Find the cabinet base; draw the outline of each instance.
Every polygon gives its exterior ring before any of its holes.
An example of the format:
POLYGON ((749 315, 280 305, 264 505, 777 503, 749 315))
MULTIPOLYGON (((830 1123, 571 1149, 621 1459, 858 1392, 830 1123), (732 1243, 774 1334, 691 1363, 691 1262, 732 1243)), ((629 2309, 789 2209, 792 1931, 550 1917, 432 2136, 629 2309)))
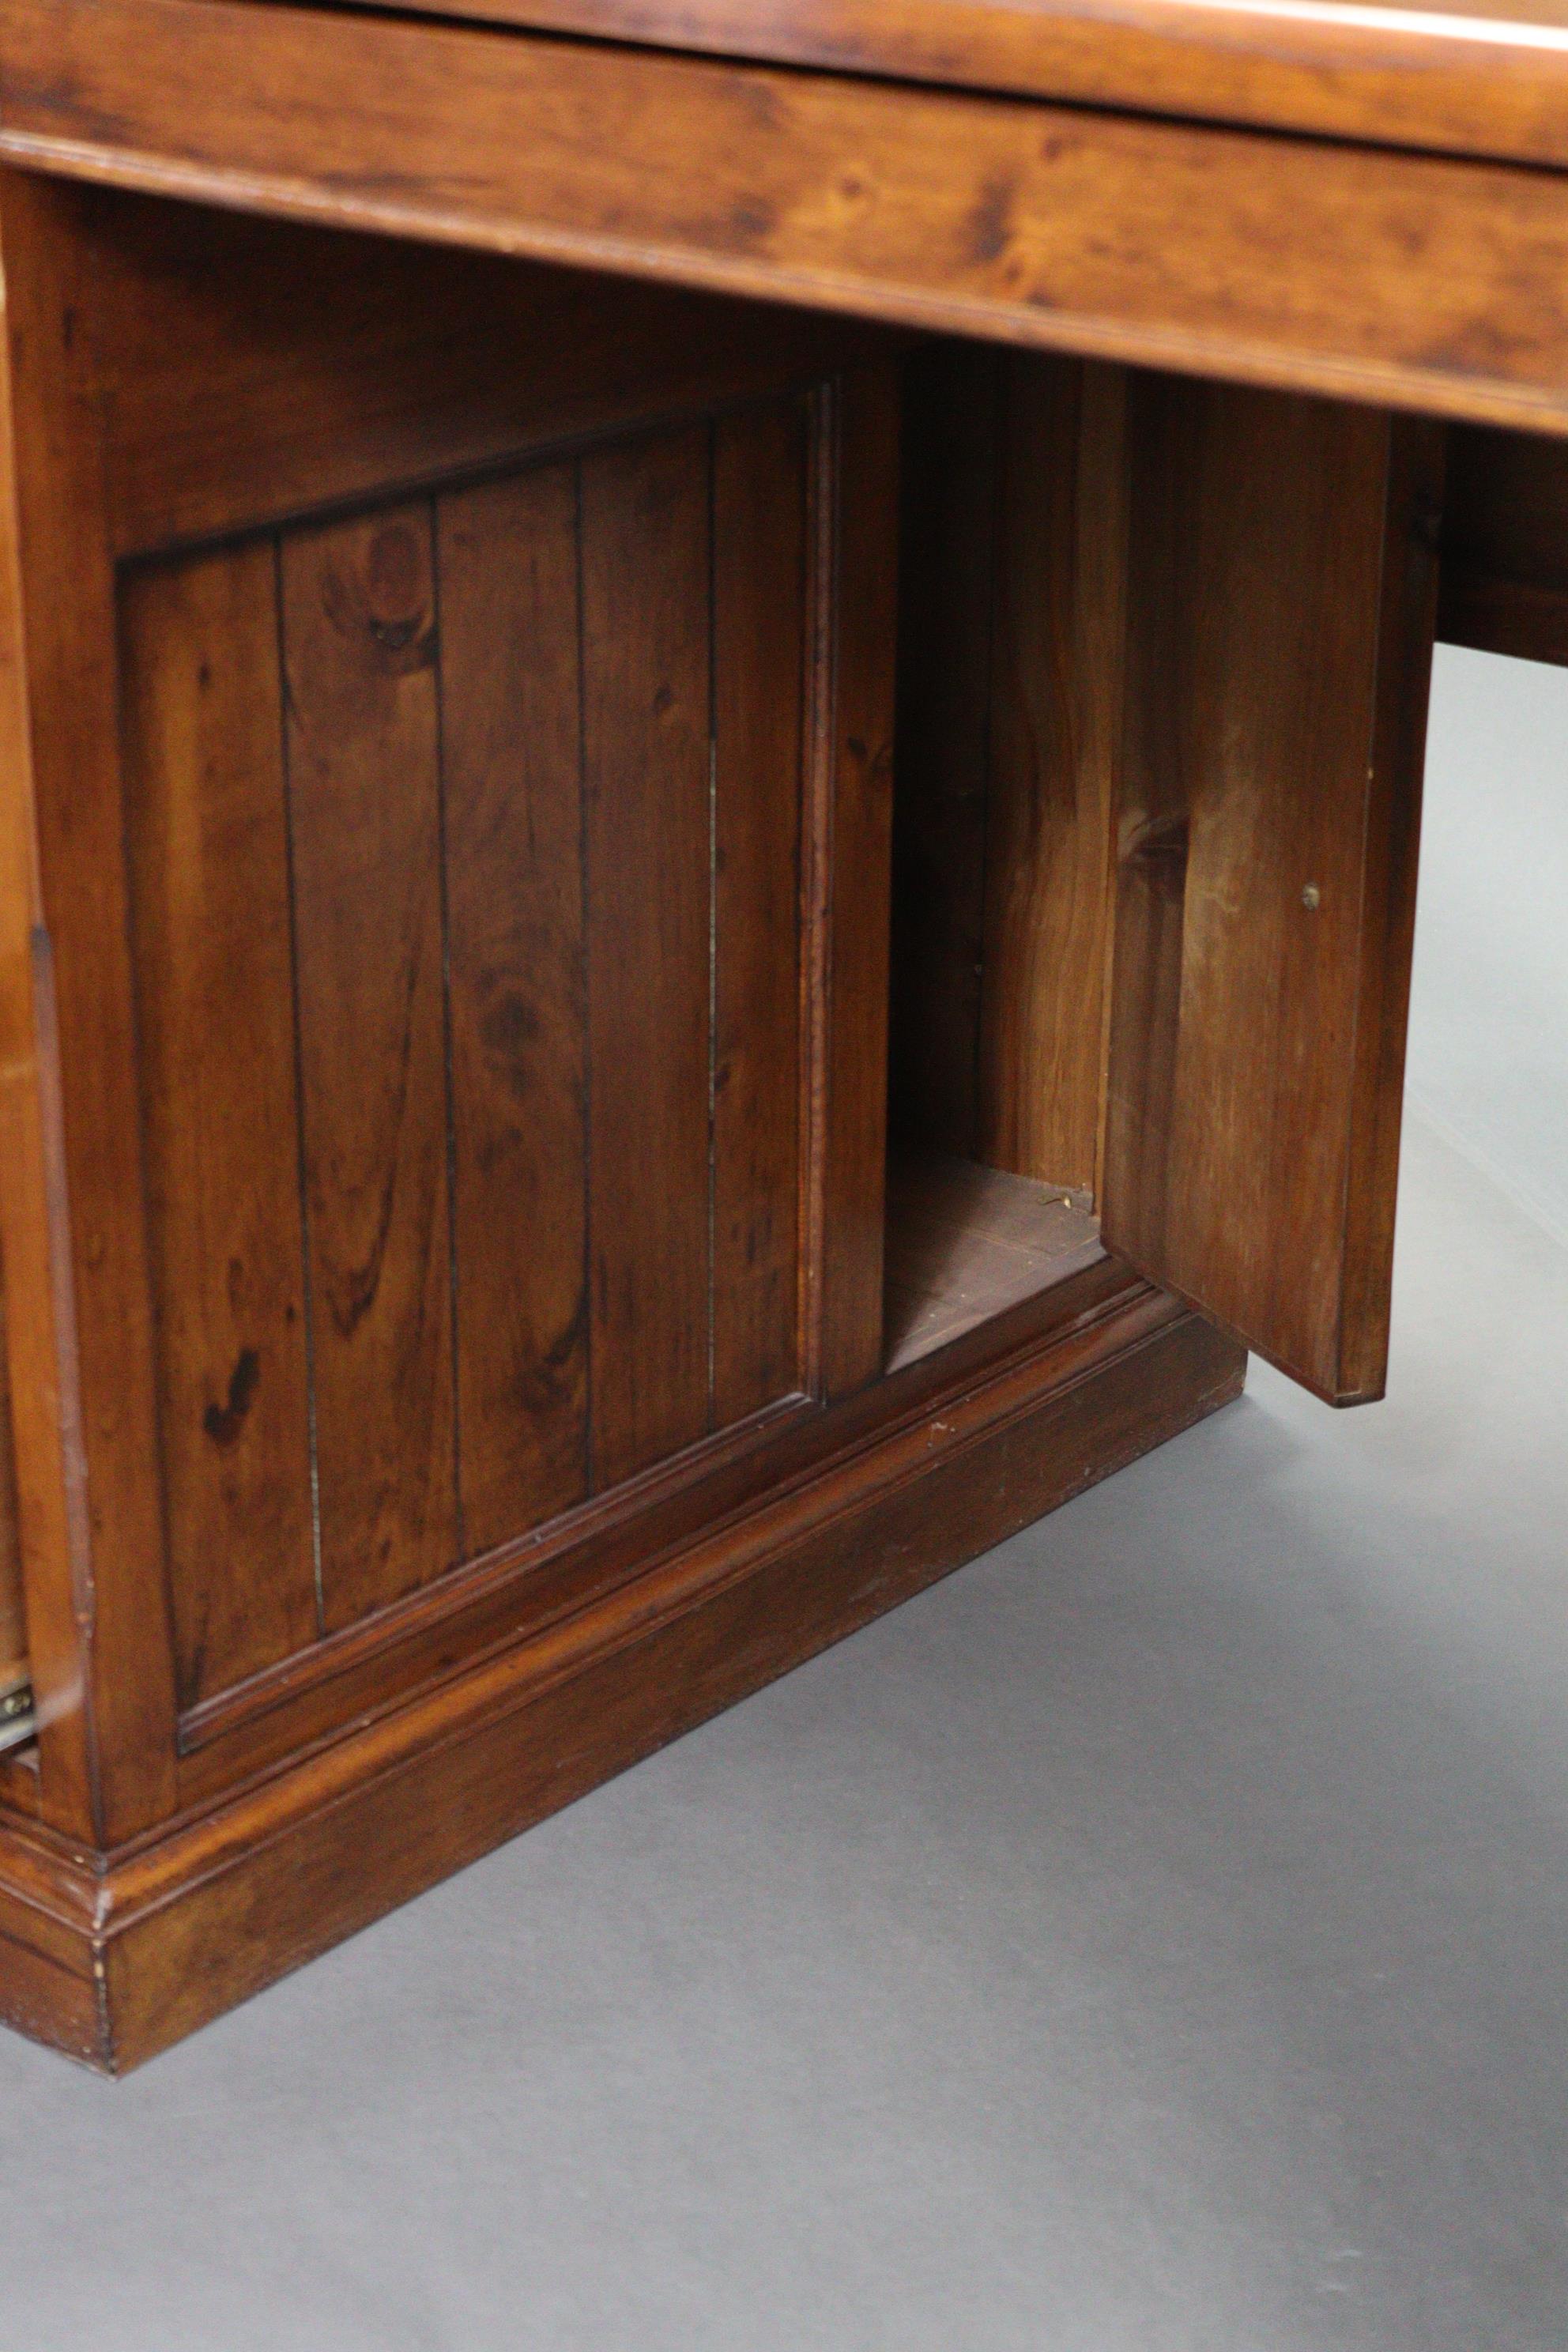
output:
POLYGON ((1238 1394, 1247 1360, 1236 1344, 1160 1293, 1130 1280, 1089 1314, 1020 1339, 1001 1329, 989 1360, 951 1349, 952 1371, 911 1392, 889 1381, 879 1420, 858 1399, 846 1444, 819 1467, 574 1617, 485 1661, 206 1810, 106 1859, 84 1855, 17 1822, 0 1825, 0 2018, 108 2074, 132 2068, 294 1968, 858 1628, 1238 1394))

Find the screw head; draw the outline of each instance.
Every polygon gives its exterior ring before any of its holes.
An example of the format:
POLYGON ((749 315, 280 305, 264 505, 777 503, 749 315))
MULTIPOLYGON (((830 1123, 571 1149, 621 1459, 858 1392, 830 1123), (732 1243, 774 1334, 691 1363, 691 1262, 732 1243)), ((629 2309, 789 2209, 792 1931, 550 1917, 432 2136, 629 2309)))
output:
POLYGON ((1301 905, 1309 911, 1316 911, 1321 905, 1321 896, 1319 885, 1309 883, 1303 887, 1301 893, 1301 905))

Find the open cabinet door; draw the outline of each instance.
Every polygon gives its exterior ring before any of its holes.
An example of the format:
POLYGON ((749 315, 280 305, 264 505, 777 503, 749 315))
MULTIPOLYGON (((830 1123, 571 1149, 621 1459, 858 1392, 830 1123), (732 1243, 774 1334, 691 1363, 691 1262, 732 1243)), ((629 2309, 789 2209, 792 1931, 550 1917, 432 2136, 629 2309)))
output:
POLYGON ((1102 1216, 1107 1244, 1325 1399, 1342 1404, 1374 1399, 1384 1389, 1426 711, 1434 623, 1441 428, 1364 408, 1150 375, 1132 378, 1129 397, 1127 627, 1102 1216))

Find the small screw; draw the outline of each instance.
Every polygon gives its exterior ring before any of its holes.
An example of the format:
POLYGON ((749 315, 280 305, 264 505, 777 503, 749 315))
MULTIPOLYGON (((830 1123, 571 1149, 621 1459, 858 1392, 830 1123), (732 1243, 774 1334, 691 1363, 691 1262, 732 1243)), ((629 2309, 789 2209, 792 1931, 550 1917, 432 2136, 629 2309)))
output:
POLYGON ((1319 887, 1315 884, 1310 883, 1303 887, 1301 893, 1301 905, 1309 911, 1316 911, 1321 905, 1321 895, 1319 887))

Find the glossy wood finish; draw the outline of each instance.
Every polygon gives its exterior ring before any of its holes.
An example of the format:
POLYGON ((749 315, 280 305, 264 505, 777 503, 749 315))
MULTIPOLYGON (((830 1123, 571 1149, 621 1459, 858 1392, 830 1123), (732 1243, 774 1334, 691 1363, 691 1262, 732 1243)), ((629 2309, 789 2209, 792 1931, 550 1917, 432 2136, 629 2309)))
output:
POLYGON ((311 1406, 298 1135, 296 1055, 275 549, 263 541, 132 576, 121 603, 126 758, 135 800, 130 835, 153 1287, 158 1299, 158 1396, 167 1529, 177 1647, 185 1704, 304 1645, 318 1631, 311 1479, 311 1406), (266 1559, 266 1576, 241 1580, 211 1569, 247 1544, 266 1559))
POLYGON ((463 0, 457 11, 430 0, 392 0, 399 8, 1032 97, 1056 98, 1429 149, 1562 164, 1568 162, 1568 13, 1561 0, 1458 0, 1437 11, 1411 0, 1347 5, 1347 0, 463 0))
POLYGON ((439 715, 432 515, 424 502, 289 533, 279 543, 279 625, 285 670, 283 718, 293 859, 294 1013, 300 1038, 300 1118, 323 1623, 341 1624, 447 1568, 458 1554, 444 1003, 439 715))
POLYGON ((1381 1394, 1384 1382, 1424 730, 1435 596, 1440 445, 1428 429, 1372 414, 1148 378, 1131 395, 1128 662, 1103 1223, 1107 1242, 1336 1403, 1381 1394))
POLYGON ((0 154, 18 163, 222 202, 863 313, 906 323, 1496 422, 1568 431, 1568 187, 1557 173, 748 66, 458 26, 213 0, 8 0, 0 100, 0 154))
MULTIPOLYGON (((495 482, 131 571, 123 633, 140 1034, 144 1040, 172 1580, 186 1709, 802 1388, 800 887, 810 413, 795 398, 631 438, 495 482), (209 1087, 205 1066, 232 996, 253 1026, 226 1080, 209 1087)), ((860 759, 851 683, 889 666, 869 600, 864 650, 840 645, 837 710, 853 746, 830 764, 866 821, 835 820, 855 888, 833 893, 867 980, 849 979, 858 1063, 835 1096, 852 1114, 829 1184, 823 1243, 856 1286, 823 1274, 839 1345, 874 1370, 880 1346, 881 1042, 876 941, 886 930, 885 786, 860 759)), ((889 534, 892 495, 858 466, 850 510, 889 534)))
POLYGON ((33 1034, 20 1082, 32 1099, 16 1113, 26 1146, 16 1174, 0 1166, 6 1229, 22 1228, 20 1256, 7 1255, 7 1316, 17 1314, 19 1281, 47 1280, 24 1308, 29 1362, 12 1358, 13 1388, 39 1411, 18 1466, 24 1496, 37 1490, 39 1560, 28 1563, 29 1629, 40 1718, 40 1798, 46 1818, 65 1832, 97 1843, 132 1833, 175 1802, 175 1670, 167 1583, 147 1565, 163 1558, 163 1526, 144 1135, 136 1109, 139 1090, 114 572, 104 528, 103 438, 95 386, 94 312, 69 206, 47 184, 0 177, 0 252, 4 260, 19 571, 23 707, 33 797, 15 813, 24 835, 12 872, 33 965, 33 1034), (64 1478, 63 1516, 52 1490, 64 1478))
MULTIPOLYGON (((605 1549, 746 1444, 726 1433, 871 1378, 879 1364, 888 814, 896 549, 897 386, 874 362, 824 377, 825 330, 763 314, 749 354, 744 315, 674 297, 670 332, 701 331, 644 387, 655 419, 634 430, 629 388, 586 398, 581 434, 564 403, 574 374, 549 352, 511 408, 517 450, 502 457, 499 402, 470 442, 467 390, 446 433, 425 346, 350 315, 345 396, 364 397, 362 336, 382 364, 384 417, 433 402, 434 429, 335 442, 331 322, 266 314, 245 382, 308 387, 322 446, 309 463, 296 416, 291 479, 313 483, 328 509, 268 525, 260 394, 226 442, 209 421, 154 449, 150 404, 99 397, 115 367, 78 332, 72 301, 123 317, 143 267, 169 325, 179 286, 198 318, 213 298, 208 268, 316 238, 201 227, 183 282, 144 205, 18 182, 7 186, 9 312, 29 465, 20 541, 28 594, 42 594, 27 732, 38 761, 42 892, 71 1010, 40 1066, 18 1057, 47 1197, 48 1083, 63 1073, 76 1318, 44 1290, 14 1331, 35 1403, 91 1502, 40 1550, 44 1815, 75 1834, 118 1836, 336 1726, 364 1696, 414 1682, 475 1610, 531 1621, 626 1568, 605 1549), (194 513, 179 483, 206 481, 216 447, 237 461, 200 510, 251 529, 127 561, 113 482, 135 480, 143 517, 194 513), (422 469, 440 448, 488 470, 342 506, 373 447, 422 469), (91 1390, 79 1441, 36 1357, 38 1309, 91 1390), (102 1724, 81 1705, 79 1616, 102 1643, 102 1724), (453 1607, 409 1614, 421 1590, 458 1578, 453 1607), (86 839, 97 862, 83 902, 66 879, 86 839), (111 1563, 136 1559, 116 1631, 111 1563), (118 1717, 133 1766, 101 1744, 118 1717)), ((8 1201, 24 1299, 38 1254, 19 1148, 8 1201)), ((532 289, 546 335, 561 321, 560 290, 524 268, 506 291, 517 340, 532 289)), ((19 1412, 26 1499, 48 1456, 19 1412)), ((374 278, 416 292, 417 256, 374 278)))
POLYGON ((1424 704, 1441 538, 1446 627, 1521 651, 1559 646, 1561 446, 1495 428, 1568 433, 1568 25, 1507 5, 1451 15, 1295 0, 473 0, 489 22, 244 0, 7 0, 0 56, 0 1207, 17 1538, 0 1475, 0 1651, 18 1560, 39 1748, 0 1767, 0 2011, 101 2066, 129 2064, 1235 1393, 1247 1339, 1337 1402, 1383 1381, 1424 704), (1441 520, 1441 430, 1389 406, 1461 420, 1441 520), (922 1157, 885 1181, 889 1118, 922 1157))
POLYGON ((125 2071, 384 1912, 845 1634, 1237 1393, 1245 1360, 1232 1342, 1127 1277, 1100 1267, 994 1330, 978 1357, 954 1348, 837 1410, 837 1440, 813 1476, 781 1486, 768 1501, 658 1563, 637 1585, 534 1641, 477 1662, 423 1697, 115 1862, 100 1879, 15 1825, 0 1824, 0 1927, 16 1956, 0 1975, 0 2014, 103 2071, 125 2071))
MULTIPOLYGON (((64 1726, 49 1738, 53 1792, 82 1815, 90 1809, 79 1647, 82 1522, 79 1390, 69 1338, 70 1257, 64 1207, 52 962, 40 913, 31 717, 16 467, 17 456, 9 341, 0 334, 0 769, 6 782, 0 794, 0 1258, 5 1300, 0 1337, 4 1349, 7 1411, 0 1438, 10 1448, 16 1507, 14 1550, 7 1564, 10 1622, 25 1628, 26 1665, 37 1700, 64 1726)), ((28 1815, 42 1810, 42 1776, 36 1745, 23 1770, 15 1756, 0 1763, 0 1801, 28 1815)))

